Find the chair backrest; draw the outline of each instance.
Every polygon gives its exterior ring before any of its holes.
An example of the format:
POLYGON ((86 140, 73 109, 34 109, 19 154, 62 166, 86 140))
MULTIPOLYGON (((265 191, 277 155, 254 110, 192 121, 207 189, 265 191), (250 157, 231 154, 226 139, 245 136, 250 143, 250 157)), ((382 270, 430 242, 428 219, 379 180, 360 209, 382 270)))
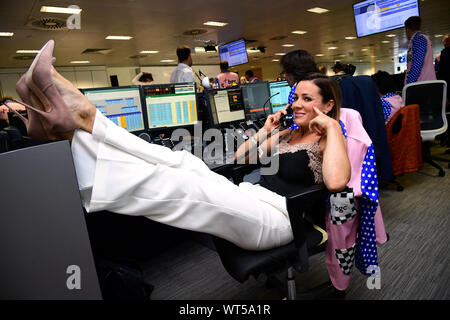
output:
POLYGON ((413 83, 406 85, 403 89, 402 95, 405 105, 416 104, 420 105, 420 113, 421 135, 424 141, 434 140, 435 136, 440 134, 446 131, 448 126, 445 114, 445 109, 447 86, 446 82, 442 80, 434 80, 430 81, 426 81, 413 83))
POLYGON ((397 175, 416 171, 423 165, 422 154, 422 148, 420 132, 420 116, 419 105, 416 104, 412 105, 408 105, 400 109, 389 121, 386 126, 387 135, 393 163, 394 175, 397 175))
POLYGON ((392 162, 387 139, 382 105, 375 82, 370 76, 361 75, 349 77, 342 79, 339 83, 342 93, 342 108, 349 108, 358 111, 361 117, 364 128, 373 143, 377 160, 377 165, 379 169, 379 173, 382 180, 391 181, 394 177, 392 167, 392 162))

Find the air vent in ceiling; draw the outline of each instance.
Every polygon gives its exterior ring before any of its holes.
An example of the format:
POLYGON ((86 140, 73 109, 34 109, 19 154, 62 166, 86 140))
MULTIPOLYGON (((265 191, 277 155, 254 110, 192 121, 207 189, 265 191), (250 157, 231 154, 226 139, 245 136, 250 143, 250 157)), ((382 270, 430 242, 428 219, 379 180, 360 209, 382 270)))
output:
POLYGON ((287 38, 287 36, 276 36, 269 39, 270 40, 282 40, 287 38))
POLYGON ((28 26, 34 29, 52 31, 68 30, 66 23, 66 20, 58 18, 51 17, 47 17, 45 18, 34 18, 29 20, 27 24, 27 26, 28 26))
POLYGON ((21 55, 17 56, 13 56, 12 59, 23 61, 28 61, 32 60, 37 56, 35 55, 21 55))
POLYGON ((113 50, 109 48, 88 48, 83 51, 82 54, 101 54, 105 55, 110 53, 113 50))
POLYGON ((148 57, 147 55, 141 54, 137 54, 139 55, 130 56, 129 59, 139 59, 148 57))
POLYGON ((184 32, 183 31, 183 35, 197 36, 198 35, 203 34, 207 32, 207 30, 203 29, 194 29, 192 30, 188 30, 184 32))

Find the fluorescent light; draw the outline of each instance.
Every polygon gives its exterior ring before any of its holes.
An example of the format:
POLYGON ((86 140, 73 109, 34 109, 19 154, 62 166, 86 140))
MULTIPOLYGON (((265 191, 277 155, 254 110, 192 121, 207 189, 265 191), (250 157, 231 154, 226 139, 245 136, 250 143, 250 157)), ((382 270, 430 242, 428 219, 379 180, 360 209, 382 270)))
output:
POLYGON ((90 63, 90 61, 70 61, 70 63, 75 64, 83 64, 90 63))
POLYGON ((356 39, 356 37, 352 36, 347 36, 349 37, 345 37, 345 39, 350 40, 356 39))
POLYGON ((293 34, 299 34, 300 35, 308 33, 306 32, 308 31, 297 30, 290 32, 293 34))
POLYGON ((204 22, 203 24, 208 26, 212 26, 223 27, 227 25, 229 23, 222 22, 210 21, 206 21, 208 22, 204 22))
POLYGON ((273 59, 272 61, 275 62, 279 62, 281 60, 277 59, 273 59))
POLYGON ((444 36, 441 34, 436 34, 435 36, 436 38, 444 36))
POLYGON ((108 36, 104 39, 111 40, 129 40, 133 38, 134 37, 128 36, 110 36, 112 35, 108 36))
POLYGON ((386 37, 394 37, 397 35, 393 34, 387 34, 386 37))
POLYGON ((376 62, 381 62, 381 60, 376 60, 376 62))
POLYGON ((15 33, 9 32, 0 32, 0 36, 5 37, 12 37, 14 34, 15 33))
POLYGON ((275 55, 282 56, 286 55, 284 54, 286 53, 275 53, 275 55))
POLYGON ((306 11, 319 14, 324 13, 329 11, 330 10, 318 7, 314 7, 314 8, 307 9, 306 11))
POLYGON ((42 6, 41 7, 40 12, 53 13, 73 14, 78 14, 83 10, 81 9, 70 8, 60 7, 42 6))
POLYGON ((382 41, 382 43, 389 43, 391 42, 387 40, 383 40, 385 41, 382 41))
POLYGON ((319 53, 321 54, 316 54, 317 57, 321 57, 325 55, 323 54, 319 53))
POLYGON ((362 51, 368 51, 370 49, 364 48, 362 49, 360 50, 362 51))
POLYGON ((31 54, 37 54, 41 51, 39 50, 17 50, 16 53, 31 54))
POLYGON ((258 53, 261 51, 258 49, 254 48, 250 48, 246 50, 248 53, 258 53))
POLYGON ((329 50, 334 50, 338 48, 339 47, 328 47, 329 50))
POLYGON ((198 53, 204 53, 206 52, 204 47, 195 47, 195 52, 198 53))
POLYGON ((148 51, 144 50, 139 52, 142 54, 154 54, 159 53, 159 51, 155 51, 149 50, 148 51))
POLYGON ((170 62, 174 62, 174 60, 168 59, 164 60, 160 60, 160 62, 166 63, 170 62))
POLYGON ((283 44, 282 47, 293 47, 296 45, 292 44, 283 44))

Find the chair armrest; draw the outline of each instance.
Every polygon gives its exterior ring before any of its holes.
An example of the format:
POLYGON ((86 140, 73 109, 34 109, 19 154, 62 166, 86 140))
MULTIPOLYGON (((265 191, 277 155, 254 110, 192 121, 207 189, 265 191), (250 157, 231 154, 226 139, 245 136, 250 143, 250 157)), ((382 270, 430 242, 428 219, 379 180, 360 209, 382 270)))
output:
POLYGON ((304 219, 308 211, 319 201, 325 201, 325 198, 329 193, 324 184, 319 184, 300 190, 294 194, 290 195, 286 197, 286 203, 294 238, 294 242, 297 248, 302 247, 306 240, 306 233, 304 223, 304 219))

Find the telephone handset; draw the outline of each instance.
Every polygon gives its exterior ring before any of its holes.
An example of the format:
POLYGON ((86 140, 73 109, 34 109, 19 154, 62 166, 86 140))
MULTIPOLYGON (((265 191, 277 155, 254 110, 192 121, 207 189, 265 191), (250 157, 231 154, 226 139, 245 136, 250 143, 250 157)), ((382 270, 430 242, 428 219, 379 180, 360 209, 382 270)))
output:
POLYGON ((288 128, 293 129, 297 129, 300 127, 295 123, 293 111, 291 104, 290 106, 289 104, 287 110, 286 108, 287 114, 281 116, 280 119, 280 125, 281 129, 286 129, 288 128))

